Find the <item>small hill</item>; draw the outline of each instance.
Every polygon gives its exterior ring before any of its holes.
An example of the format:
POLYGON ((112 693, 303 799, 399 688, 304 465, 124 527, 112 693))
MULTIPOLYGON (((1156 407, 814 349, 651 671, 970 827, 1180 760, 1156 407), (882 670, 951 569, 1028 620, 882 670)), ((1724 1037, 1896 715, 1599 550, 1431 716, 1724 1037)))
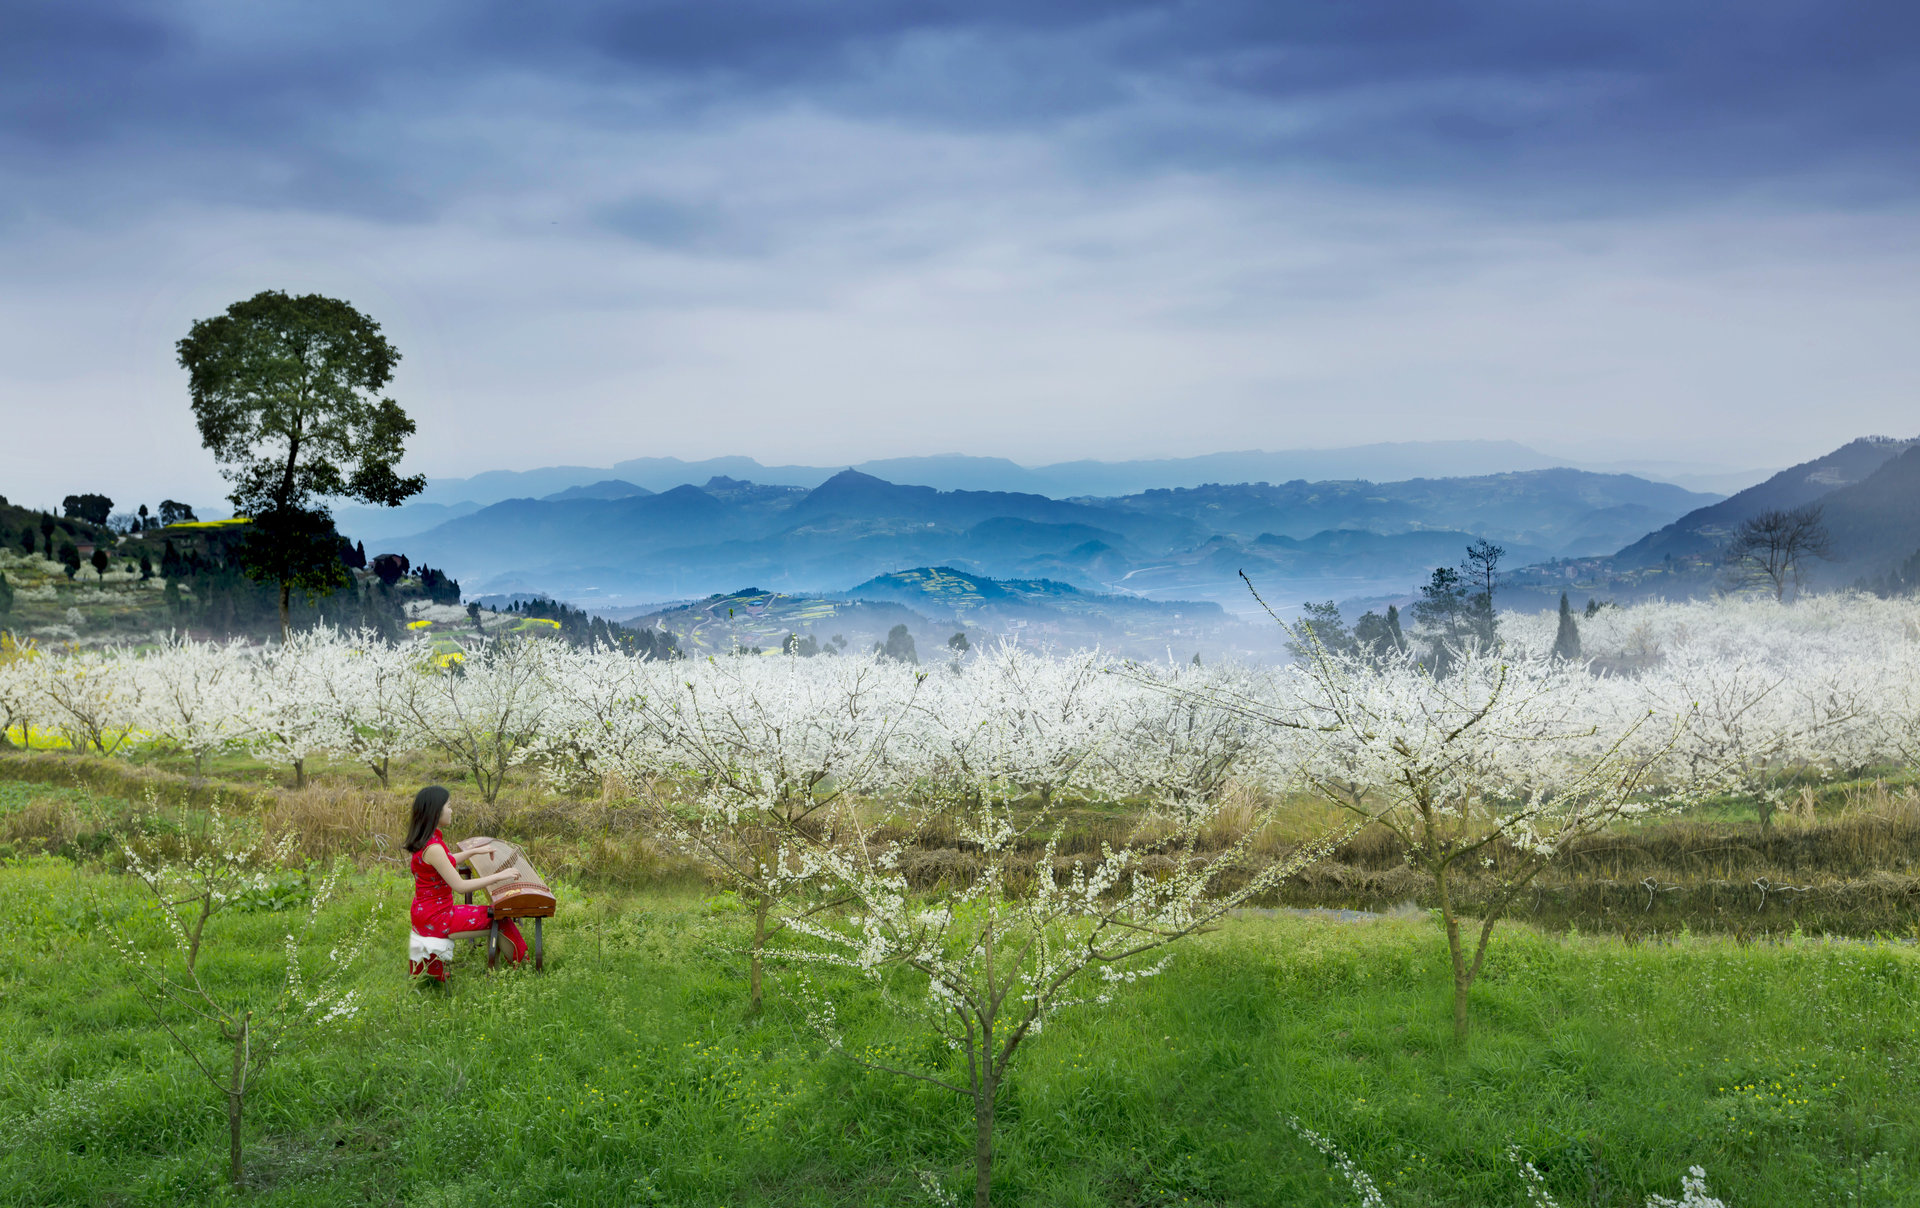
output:
POLYGON ((1050 580, 998 580, 946 566, 887 572, 840 594, 783 594, 753 588, 665 608, 606 611, 605 615, 672 633, 688 652, 780 651, 790 634, 802 643, 802 651, 867 657, 895 625, 907 625, 923 661, 953 657, 952 636, 963 633, 970 648, 1004 639, 1063 648, 1100 647, 1135 657, 1158 659, 1173 651, 1177 657, 1264 654, 1272 636, 1266 628, 1245 626, 1211 603, 1148 600, 1083 591, 1069 584, 1050 580))
POLYGON ((868 580, 846 593, 854 598, 890 598, 920 605, 937 606, 961 614, 984 608, 1026 608, 1051 609, 1086 614, 1226 617, 1220 606, 1208 602, 1151 600, 1142 597, 1084 591, 1073 584, 1049 579, 994 579, 943 566, 899 571, 868 580))

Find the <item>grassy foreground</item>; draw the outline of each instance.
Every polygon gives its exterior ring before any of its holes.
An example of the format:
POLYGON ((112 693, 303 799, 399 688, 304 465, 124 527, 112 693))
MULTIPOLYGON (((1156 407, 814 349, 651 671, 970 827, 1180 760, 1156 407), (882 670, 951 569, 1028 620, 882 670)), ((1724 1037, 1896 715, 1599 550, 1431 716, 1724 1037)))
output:
MULTIPOLYGON (((1698 1163, 1728 1205, 1920 1204, 1920 959, 1907 947, 1808 941, 1748 946, 1698 937, 1655 946, 1506 929, 1475 992, 1477 1031, 1463 1048, 1449 1040, 1444 939, 1425 917, 1344 923, 1284 916, 1244 918, 1180 951, 1169 973, 1058 1021, 1021 1052, 1001 1115, 995 1202, 1010 1205, 1330 1205, 1355 1203, 1353 1192, 1286 1123, 1292 1116, 1343 1146, 1396 1206, 1523 1204, 1508 1146, 1533 1159, 1562 1205, 1641 1205, 1649 1192, 1677 1197, 1682 1172, 1698 1163)), ((40 1204, 797 1205, 929 1205, 922 1172, 965 1194, 971 1115, 946 1091, 862 1070, 825 1053, 791 994, 776 982, 762 1018, 745 1014, 744 918, 725 897, 661 890, 611 898, 564 883, 545 973, 486 973, 464 953, 448 992, 410 984, 404 975, 404 877, 365 872, 331 924, 344 934, 381 900, 390 938, 362 971, 366 1009, 267 1069, 248 1108, 248 1188, 236 1196, 224 1187, 225 1116, 206 1083, 155 1024, 90 922, 97 908, 137 934, 155 930, 130 878, 56 857, 32 857, 0 867, 0 1138, 0 1204, 40 1204)), ((203 964, 211 981, 273 994, 290 913, 265 908, 218 917, 203 964)), ((848 989, 839 1012, 849 1039, 921 1061, 942 1058, 865 993, 848 989)))

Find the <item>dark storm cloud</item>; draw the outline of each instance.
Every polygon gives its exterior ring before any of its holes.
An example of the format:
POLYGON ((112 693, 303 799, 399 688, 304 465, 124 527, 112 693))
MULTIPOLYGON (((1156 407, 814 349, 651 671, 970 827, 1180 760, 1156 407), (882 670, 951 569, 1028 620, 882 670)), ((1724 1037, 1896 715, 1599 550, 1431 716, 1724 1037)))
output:
POLYGON ((407 352, 395 392, 419 419, 418 468, 439 474, 667 452, 831 464, 949 449, 1043 461, 1491 434, 1582 454, 1785 464, 1870 430, 1906 431, 1920 370, 1909 335, 1920 304, 1914 112, 1920 112, 1920 8, 1904 3, 1376 0, 1149 3, 459 0, 259 4, 258 0, 0 0, 0 409, 28 404, 117 434, 84 468, 0 441, 0 489, 50 499, 110 479, 155 498, 217 499, 219 479, 195 442, 172 344, 194 321, 267 286, 348 298, 378 317, 407 352))
MULTIPOLYGON (((1080 170, 1100 176, 1192 171, 1250 177, 1303 174, 1377 184, 1410 184, 1488 198, 1615 208, 1734 185, 1869 203, 1911 196, 1917 169, 1910 115, 1920 111, 1920 9, 1908 3, 1560 4, 1529 0, 1210 4, 753 2, 317 7, 292 15, 277 6, 177 7, 92 2, 10 7, 0 45, 0 155, 42 202, 76 188, 93 204, 183 196, 419 217, 479 182, 498 184, 525 171, 488 131, 459 128, 479 97, 516 96, 527 120, 587 128, 668 130, 715 116, 801 105, 851 118, 934 130, 1030 130, 1057 141, 1080 170)), ((650 238, 674 224, 661 214, 613 220, 650 238)))

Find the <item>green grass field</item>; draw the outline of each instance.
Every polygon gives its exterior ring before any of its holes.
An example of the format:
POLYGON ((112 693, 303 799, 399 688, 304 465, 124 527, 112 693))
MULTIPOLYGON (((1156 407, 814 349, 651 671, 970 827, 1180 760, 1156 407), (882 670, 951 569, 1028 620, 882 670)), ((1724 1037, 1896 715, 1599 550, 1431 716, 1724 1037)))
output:
MULTIPOLYGON (((1910 1083, 1920 1057, 1920 958, 1908 947, 1808 940, 1746 947, 1703 937, 1650 946, 1506 928, 1475 991, 1476 1032, 1463 1047, 1449 1039, 1443 937, 1424 917, 1343 923, 1284 916, 1245 918, 1186 946, 1166 976, 1124 990, 1112 1006, 1066 1014, 1022 1050, 1002 1106, 995 1202, 1008 1205, 1340 1205, 1357 1201, 1326 1159, 1289 1129, 1291 1117, 1335 1140, 1398 1206, 1524 1204, 1508 1146, 1533 1159, 1562 1205, 1641 1205, 1649 1192, 1677 1197, 1684 1169, 1698 1163, 1729 1206, 1920 1204, 1920 1105, 1910 1083)), ((248 1105, 246 1190, 225 1188, 226 1118, 210 1087, 156 1024, 95 927, 97 913, 158 941, 139 883, 94 865, 35 856, 0 867, 0 1054, 0 1204, 836 1205, 931 1204, 922 1171, 963 1196, 970 1192, 970 1112, 936 1087, 863 1070, 827 1053, 782 982, 759 1019, 745 1012, 744 918, 727 899, 690 891, 608 893, 564 883, 545 973, 488 972, 464 953, 447 990, 410 983, 404 973, 406 877, 364 872, 327 925, 345 934, 383 901, 386 937, 360 972, 365 1009, 268 1067, 248 1105)), ((204 964, 209 981, 264 1000, 278 988, 280 940, 298 912, 259 909, 217 917, 204 964)), ((840 999, 849 1041, 938 1068, 944 1055, 851 985, 840 999)))

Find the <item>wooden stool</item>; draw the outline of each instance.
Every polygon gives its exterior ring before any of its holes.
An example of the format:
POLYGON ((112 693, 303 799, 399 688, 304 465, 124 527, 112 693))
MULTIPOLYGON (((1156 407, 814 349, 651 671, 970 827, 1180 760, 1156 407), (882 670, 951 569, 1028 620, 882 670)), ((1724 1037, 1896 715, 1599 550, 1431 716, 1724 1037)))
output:
MULTIPOLYGON (((543 916, 535 916, 533 920, 534 928, 533 950, 535 971, 543 971, 544 964, 543 941, 543 916)), ((487 966, 491 971, 496 965, 500 944, 500 920, 491 920, 487 945, 487 966)), ((472 891, 465 893, 465 904, 471 905, 473 897, 472 891)))

